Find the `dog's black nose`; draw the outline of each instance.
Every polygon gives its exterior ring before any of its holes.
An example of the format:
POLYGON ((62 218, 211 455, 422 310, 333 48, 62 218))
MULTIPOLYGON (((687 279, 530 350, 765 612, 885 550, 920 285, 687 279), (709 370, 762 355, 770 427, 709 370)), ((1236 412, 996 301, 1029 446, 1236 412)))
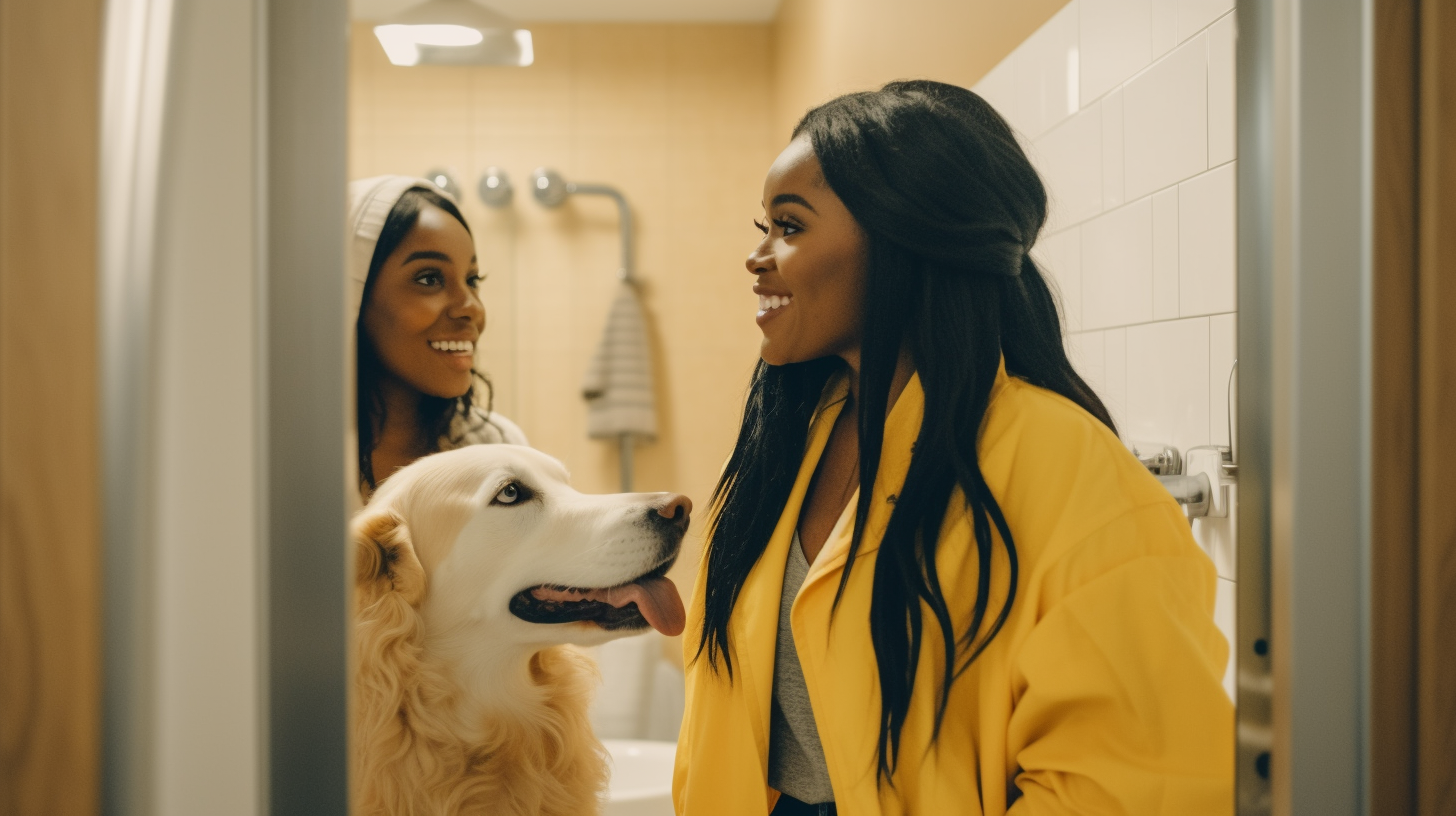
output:
POLYGON ((662 503, 655 508, 655 512, 663 518, 668 519, 682 532, 686 532, 690 522, 690 516, 692 509, 692 502, 687 496, 679 494, 669 494, 662 503))

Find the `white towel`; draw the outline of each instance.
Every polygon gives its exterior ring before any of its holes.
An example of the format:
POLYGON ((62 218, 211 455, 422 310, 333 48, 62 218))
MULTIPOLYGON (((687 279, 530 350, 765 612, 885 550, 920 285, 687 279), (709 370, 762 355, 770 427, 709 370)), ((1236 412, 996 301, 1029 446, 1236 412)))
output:
POLYGON ((624 281, 620 286, 611 308, 602 337, 592 358, 583 381, 583 395, 588 402, 588 434, 592 439, 614 438, 626 433, 655 439, 657 427, 651 360, 645 313, 634 285, 624 281))

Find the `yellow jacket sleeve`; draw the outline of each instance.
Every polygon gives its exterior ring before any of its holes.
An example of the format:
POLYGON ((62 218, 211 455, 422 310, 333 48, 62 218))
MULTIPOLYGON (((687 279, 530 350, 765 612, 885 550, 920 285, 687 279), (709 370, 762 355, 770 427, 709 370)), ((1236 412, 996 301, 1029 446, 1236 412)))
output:
MULTIPOLYGON (((1146 555, 1113 567, 1095 577, 1076 574, 1087 565, 1069 564, 1047 574, 1048 591, 1043 594, 1044 612, 1014 660, 1011 682, 1015 705, 1008 726, 1008 753, 1019 767, 1014 782, 1020 794, 1007 816, 1053 816, 1077 814, 1165 814, 1222 816, 1232 812, 1233 708, 1218 681, 1229 647, 1211 621, 1216 578, 1207 559, 1175 555, 1146 555)), ((1100 535, 1110 535, 1144 526, 1113 524, 1100 535)), ((1096 552, 1096 535, 1076 550, 1096 552)))

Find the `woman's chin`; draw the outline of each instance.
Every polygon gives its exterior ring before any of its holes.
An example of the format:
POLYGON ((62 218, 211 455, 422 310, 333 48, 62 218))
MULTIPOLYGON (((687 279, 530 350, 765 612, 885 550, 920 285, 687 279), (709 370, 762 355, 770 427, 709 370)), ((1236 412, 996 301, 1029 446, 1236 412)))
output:
POLYGON ((461 398, 469 392, 473 381, 467 377, 462 380, 442 381, 414 384, 416 389, 426 396, 451 400, 461 398))
POLYGON ((780 366, 805 362, 828 356, 832 356, 832 352, 815 349, 805 352, 802 347, 794 348, 783 342, 776 344, 768 337, 764 337, 760 347, 760 357, 764 363, 773 366, 780 366))
POLYGON ((771 343, 766 337, 761 345, 760 352, 760 356, 763 362, 772 366, 782 366, 794 361, 787 356, 783 354, 771 344, 771 343))

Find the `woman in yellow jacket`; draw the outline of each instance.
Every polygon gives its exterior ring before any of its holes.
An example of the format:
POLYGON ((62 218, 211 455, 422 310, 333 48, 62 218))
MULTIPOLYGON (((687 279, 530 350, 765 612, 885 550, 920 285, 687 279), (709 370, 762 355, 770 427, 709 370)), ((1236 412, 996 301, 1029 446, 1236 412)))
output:
POLYGON ((819 814, 1224 816, 1232 812, 1233 716, 1220 682, 1229 648, 1211 619, 1216 577, 1179 507, 1118 441, 1109 413, 1065 358, 1054 297, 1028 253, 1046 218, 1045 191, 1007 124, 979 96, 958 87, 917 80, 838 98, 808 113, 765 178, 763 240, 747 260, 760 300, 761 354, 736 447, 717 488, 709 544, 698 575, 685 636, 687 706, 678 749, 673 796, 681 816, 819 814))

